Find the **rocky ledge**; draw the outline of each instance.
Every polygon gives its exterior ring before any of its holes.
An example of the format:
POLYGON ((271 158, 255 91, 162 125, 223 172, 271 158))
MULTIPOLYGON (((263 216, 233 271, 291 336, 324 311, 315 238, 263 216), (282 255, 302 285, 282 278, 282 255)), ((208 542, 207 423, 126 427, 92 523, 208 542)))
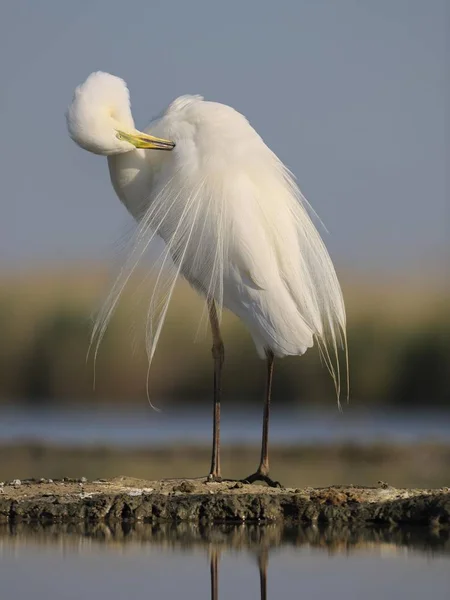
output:
POLYGON ((450 525, 450 488, 428 490, 422 489, 395 489, 379 481, 378 487, 338 486, 323 488, 270 488, 263 485, 249 485, 238 482, 205 483, 204 479, 149 481, 121 477, 110 480, 87 481, 83 479, 41 480, 16 480, 0 484, 0 523, 49 523, 112 522, 122 521, 158 523, 171 522, 221 523, 244 522, 250 523, 284 521, 304 523, 393 524, 418 524, 448 529, 450 525))

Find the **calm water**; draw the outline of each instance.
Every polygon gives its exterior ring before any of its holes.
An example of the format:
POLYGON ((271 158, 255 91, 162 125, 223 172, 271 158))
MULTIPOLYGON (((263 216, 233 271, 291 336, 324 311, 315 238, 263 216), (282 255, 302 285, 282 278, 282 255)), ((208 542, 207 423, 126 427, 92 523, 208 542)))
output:
POLYGON ((358 532, 294 528, 258 527, 242 526, 204 530, 191 526, 160 528, 142 525, 136 530, 119 528, 114 531, 103 527, 95 531, 51 528, 46 530, 26 529, 0 530, 0 589, 2 598, 46 600, 115 599, 142 598, 172 600, 235 599, 251 599, 258 598, 274 600, 293 598, 346 600, 357 599, 371 600, 441 598, 450 597, 450 544, 447 535, 418 530, 402 531, 370 531, 358 532))
MULTIPOLYGON (((282 600, 291 598, 347 600, 357 599, 372 600, 441 598, 450 597, 450 531, 435 532, 427 529, 361 530, 265 526, 219 526, 209 529, 191 525, 170 526, 126 525, 110 528, 102 524, 95 528, 54 526, 48 527, 0 526, 0 597, 5 599, 62 600, 150 598, 163 600, 244 599, 282 600)), ((26 440, 76 444, 108 444, 116 446, 161 445, 175 442, 210 443, 211 417, 208 408, 188 412, 173 408, 159 414, 146 407, 142 411, 114 412, 99 410, 0 410, 0 442, 26 440)), ((271 430, 272 440, 278 443, 332 443, 338 441, 370 442, 383 440, 401 442, 450 441, 450 416, 446 414, 426 414, 362 413, 350 408, 344 412, 288 412, 275 408, 271 430)), ((240 412, 224 406, 222 429, 224 442, 259 443, 261 413, 240 412)))
MULTIPOLYGON (((209 443, 211 434, 211 416, 209 408, 187 411, 180 408, 172 408, 159 413, 144 405, 142 409, 114 412, 105 410, 85 409, 60 410, 52 409, 24 409, 0 408, 0 442, 31 440, 80 445, 95 443, 119 446, 161 445, 176 442, 209 443)), ((274 407, 271 423, 271 442, 276 443, 330 443, 338 441, 369 442, 378 441, 414 442, 425 441, 450 441, 450 413, 398 413, 374 411, 363 412, 354 408, 344 406, 344 413, 339 413, 337 409, 317 412, 279 409, 274 407)), ((222 438, 224 442, 259 443, 261 432, 261 411, 240 411, 223 405, 222 438)))

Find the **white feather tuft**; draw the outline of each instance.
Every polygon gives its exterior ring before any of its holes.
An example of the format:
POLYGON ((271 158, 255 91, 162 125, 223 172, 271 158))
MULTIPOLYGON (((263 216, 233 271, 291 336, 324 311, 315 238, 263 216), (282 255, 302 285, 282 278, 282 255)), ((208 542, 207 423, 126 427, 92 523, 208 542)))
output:
POLYGON ((166 247, 160 262, 148 308, 146 342, 150 368, 178 276, 182 275, 205 297, 214 298, 220 311, 225 306, 242 319, 249 329, 261 356, 270 348, 276 355, 302 354, 316 342, 320 353, 334 381, 339 402, 341 377, 338 350, 343 347, 345 354, 348 398, 348 367, 345 308, 341 290, 332 262, 323 242, 307 211, 308 205, 290 173, 242 116, 231 108, 190 96, 175 100, 163 115, 152 124, 149 133, 176 141, 175 151, 163 155, 152 152, 114 157, 109 164, 114 186, 123 202, 139 222, 133 248, 95 324, 92 340, 97 355, 99 345, 127 282, 156 234, 164 239, 166 247))

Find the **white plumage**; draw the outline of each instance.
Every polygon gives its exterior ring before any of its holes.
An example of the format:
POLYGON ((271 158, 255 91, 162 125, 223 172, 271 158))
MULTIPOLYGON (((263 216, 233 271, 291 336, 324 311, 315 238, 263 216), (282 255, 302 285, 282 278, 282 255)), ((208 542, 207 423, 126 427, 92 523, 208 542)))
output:
POLYGON ((331 259, 305 208, 306 203, 289 172, 242 115, 228 106, 203 100, 201 96, 183 96, 175 100, 147 129, 148 138, 134 128, 126 84, 119 78, 100 72, 91 75, 77 90, 66 115, 70 135, 82 148, 107 156, 112 183, 120 199, 138 223, 134 248, 113 289, 95 327, 94 338, 100 341, 124 287, 146 248, 156 233, 165 240, 166 250, 150 303, 147 338, 150 361, 153 356, 177 276, 181 273, 199 292, 235 313, 247 326, 262 358, 269 349, 277 356, 302 355, 316 340, 339 390, 338 345, 345 345, 345 309, 341 291, 331 259), (171 152, 150 151, 152 140, 159 140, 159 149, 170 149, 168 139, 176 144, 171 152), (169 256, 174 260, 175 268, 168 272, 169 256))

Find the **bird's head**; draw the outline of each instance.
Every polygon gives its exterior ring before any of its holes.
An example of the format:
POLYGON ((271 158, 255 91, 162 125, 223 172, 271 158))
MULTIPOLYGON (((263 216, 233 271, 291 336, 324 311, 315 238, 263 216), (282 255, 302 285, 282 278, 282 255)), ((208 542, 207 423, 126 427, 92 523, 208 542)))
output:
POLYGON ((66 113, 67 124, 70 136, 79 146, 95 154, 106 155, 120 154, 131 151, 137 148, 147 149, 171 150, 176 146, 173 142, 146 134, 135 129, 134 122, 131 112, 129 92, 126 84, 122 79, 104 72, 94 72, 80 85, 75 90, 72 102, 66 113))

